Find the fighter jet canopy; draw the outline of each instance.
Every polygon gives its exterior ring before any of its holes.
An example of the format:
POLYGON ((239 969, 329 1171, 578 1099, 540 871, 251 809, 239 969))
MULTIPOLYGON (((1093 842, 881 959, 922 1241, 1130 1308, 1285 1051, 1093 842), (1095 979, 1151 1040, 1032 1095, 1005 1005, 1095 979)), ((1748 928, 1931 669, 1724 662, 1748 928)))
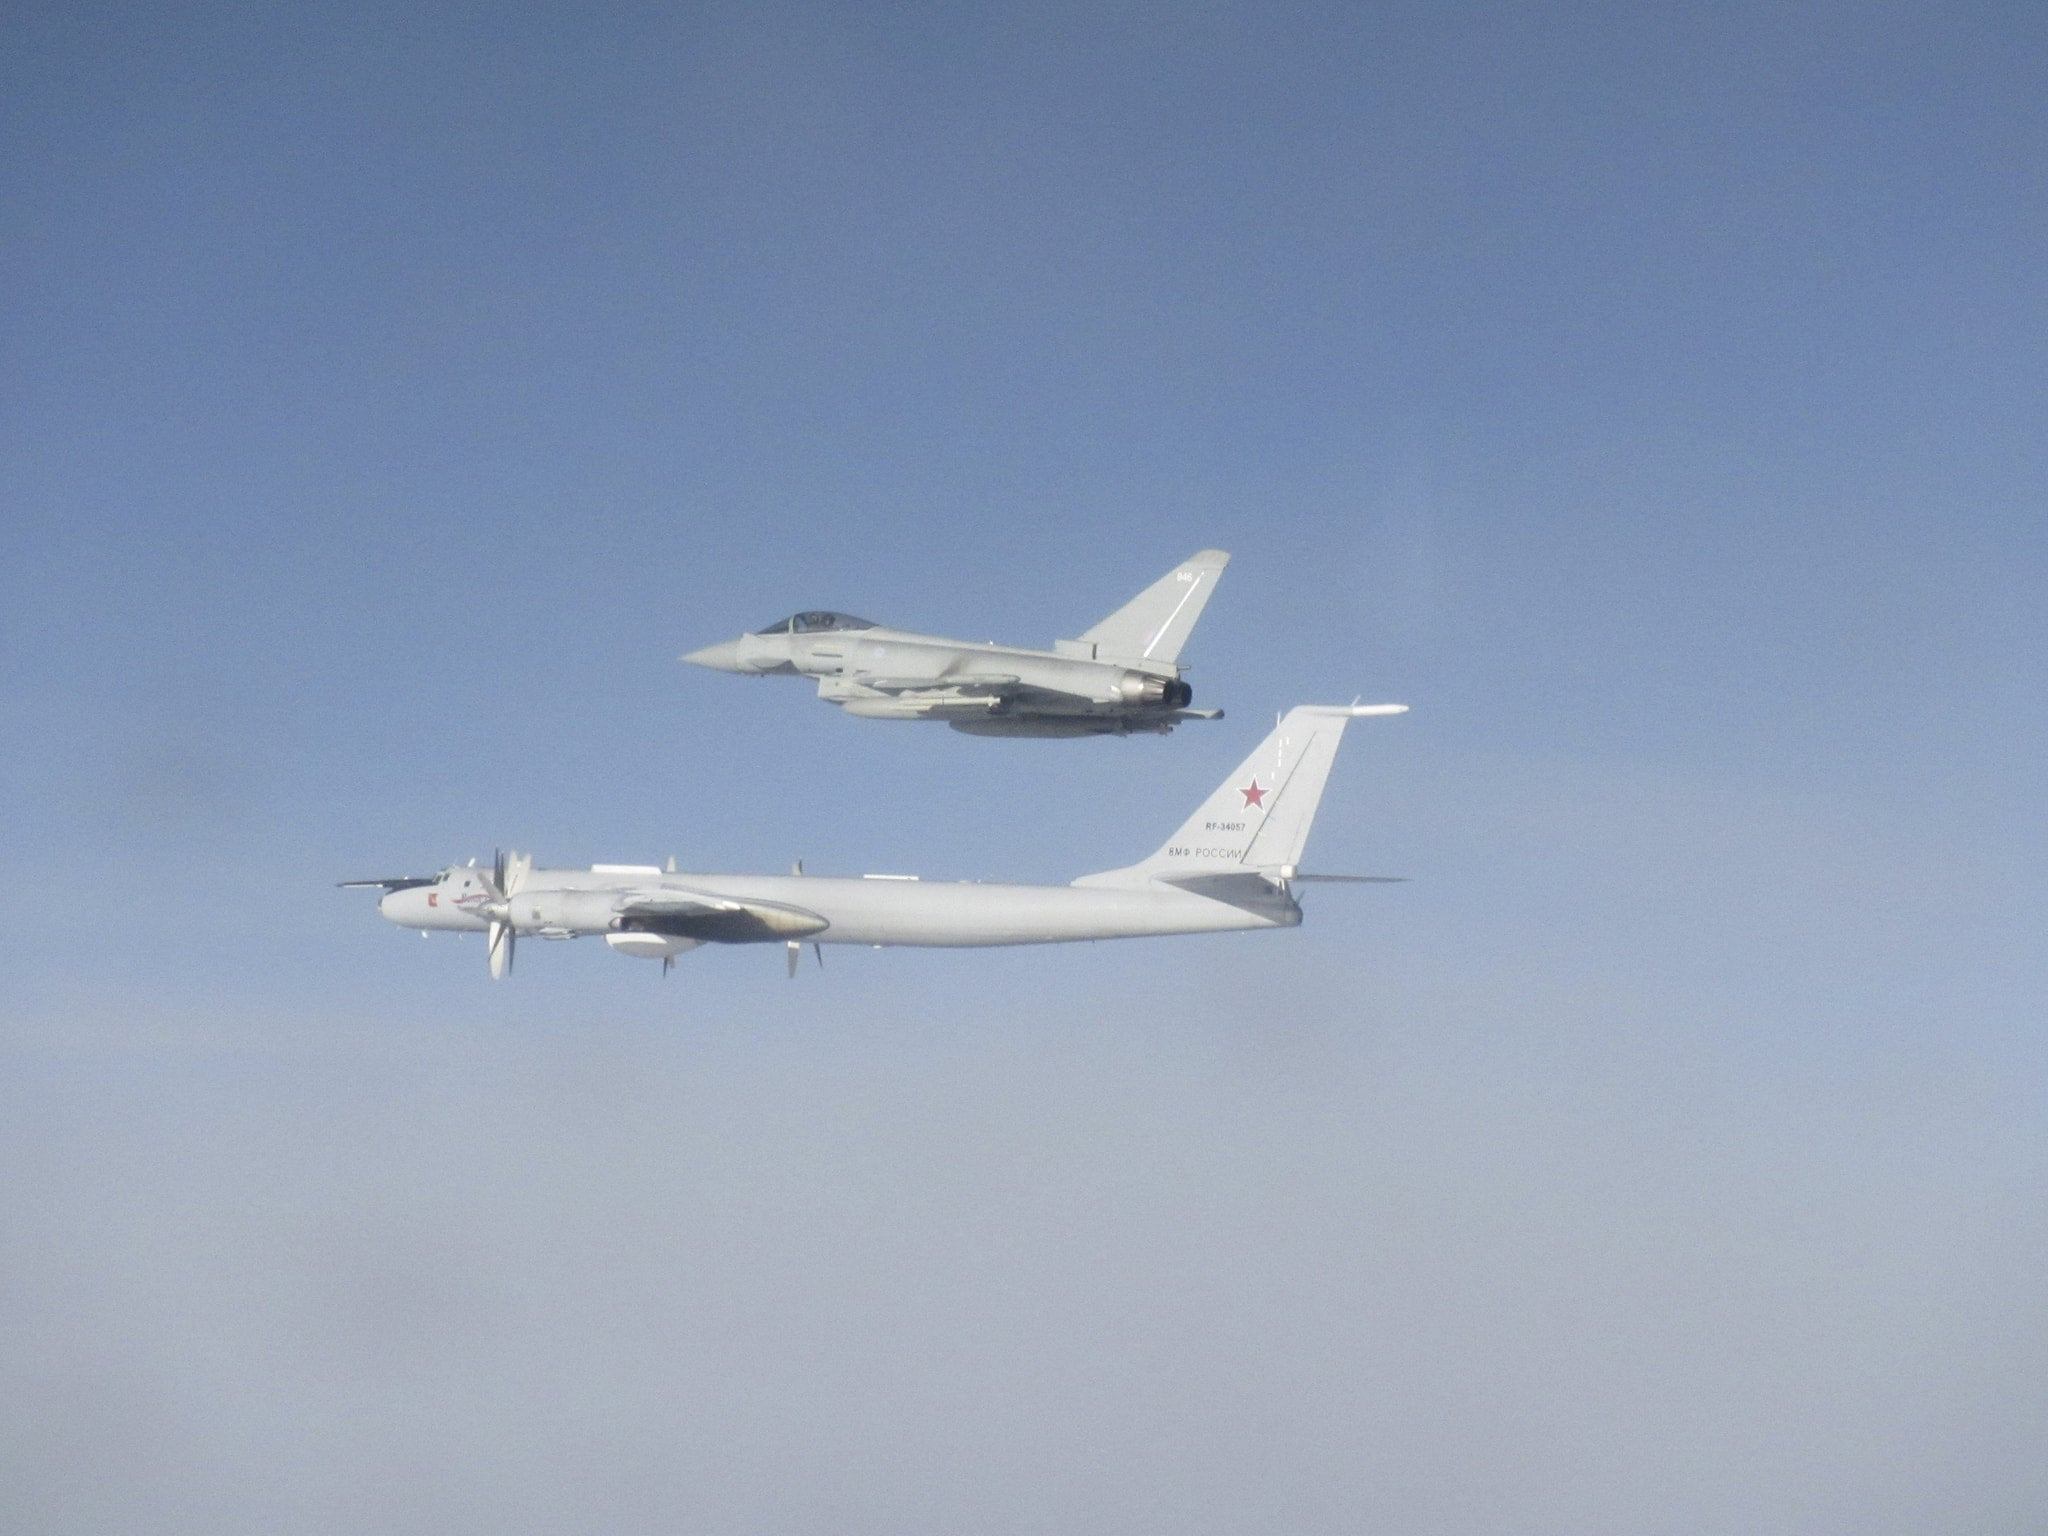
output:
POLYGON ((826 611, 805 611, 754 632, 761 635, 801 634, 872 629, 875 623, 848 614, 826 611))

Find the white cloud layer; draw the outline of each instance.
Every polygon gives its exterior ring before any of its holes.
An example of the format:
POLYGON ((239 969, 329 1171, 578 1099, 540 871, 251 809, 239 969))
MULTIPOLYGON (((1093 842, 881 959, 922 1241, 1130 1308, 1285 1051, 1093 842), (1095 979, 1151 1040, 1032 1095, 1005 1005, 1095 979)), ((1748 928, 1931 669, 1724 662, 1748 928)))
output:
POLYGON ((1993 1088, 1956 1083, 1908 1119, 1886 1113, 1872 1080, 1765 1094, 1709 1052, 1628 1044, 1628 1020, 1595 995, 1578 999, 1587 1028, 1545 1067, 1487 1068, 1487 1030, 1539 1023, 1452 1002, 1433 1020, 1363 1003, 1327 1018, 1018 1017, 804 1019, 776 993, 761 1018, 661 1028, 601 1018, 453 1027, 277 1018, 16 1032, 7 1119, 3 1460, 17 1528, 50 1531, 1243 1531, 1895 1531, 2020 1529, 2042 1498, 2044 1246, 2035 1148, 1993 1088))

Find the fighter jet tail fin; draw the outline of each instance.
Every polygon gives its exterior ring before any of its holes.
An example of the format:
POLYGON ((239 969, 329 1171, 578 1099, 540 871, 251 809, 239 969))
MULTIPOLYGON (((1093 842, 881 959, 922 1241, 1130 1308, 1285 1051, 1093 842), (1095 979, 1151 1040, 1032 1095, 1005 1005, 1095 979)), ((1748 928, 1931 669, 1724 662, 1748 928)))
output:
POLYGON ((1254 871, 1284 882, 1294 877, 1344 732, 1351 718, 1403 713, 1407 705, 1354 705, 1346 706, 1298 706, 1286 713, 1271 733, 1158 851, 1134 866, 1083 877, 1077 885, 1130 885, 1156 880, 1254 871))
POLYGON ((1078 638, 1102 658, 1173 666, 1178 658, 1230 558, 1227 552, 1211 549, 1198 552, 1078 638))

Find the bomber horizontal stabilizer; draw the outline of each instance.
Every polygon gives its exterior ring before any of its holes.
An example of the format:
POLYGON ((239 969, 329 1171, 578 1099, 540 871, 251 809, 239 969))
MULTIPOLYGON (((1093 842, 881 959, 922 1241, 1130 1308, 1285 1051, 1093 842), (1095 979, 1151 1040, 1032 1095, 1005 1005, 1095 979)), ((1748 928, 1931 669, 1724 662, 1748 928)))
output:
POLYGON ((1407 883, 1409 877, 1397 877, 1366 875, 1296 873, 1286 877, 1295 883, 1407 883))

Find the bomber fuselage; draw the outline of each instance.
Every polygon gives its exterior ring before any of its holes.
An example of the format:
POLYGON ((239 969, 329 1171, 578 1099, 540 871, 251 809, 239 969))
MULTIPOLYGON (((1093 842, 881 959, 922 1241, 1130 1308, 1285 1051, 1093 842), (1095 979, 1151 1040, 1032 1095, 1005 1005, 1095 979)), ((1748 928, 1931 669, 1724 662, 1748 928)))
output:
MULTIPOLYGON (((585 870, 535 870, 508 903, 507 922, 522 936, 556 938, 666 931, 701 942, 784 942, 941 947, 1025 944, 1295 926, 1301 910, 1282 889, 1252 876, 1222 899, 1162 883, 1117 887, 1028 885, 940 881, 895 876, 703 875, 666 872, 653 866, 602 866, 585 870), (717 928, 723 913, 693 918, 683 930, 619 912, 620 897, 665 891, 744 902, 746 923, 717 928)), ((380 914, 397 925, 424 930, 484 932, 491 897, 473 869, 444 870, 434 883, 388 892, 379 903, 380 914)))

